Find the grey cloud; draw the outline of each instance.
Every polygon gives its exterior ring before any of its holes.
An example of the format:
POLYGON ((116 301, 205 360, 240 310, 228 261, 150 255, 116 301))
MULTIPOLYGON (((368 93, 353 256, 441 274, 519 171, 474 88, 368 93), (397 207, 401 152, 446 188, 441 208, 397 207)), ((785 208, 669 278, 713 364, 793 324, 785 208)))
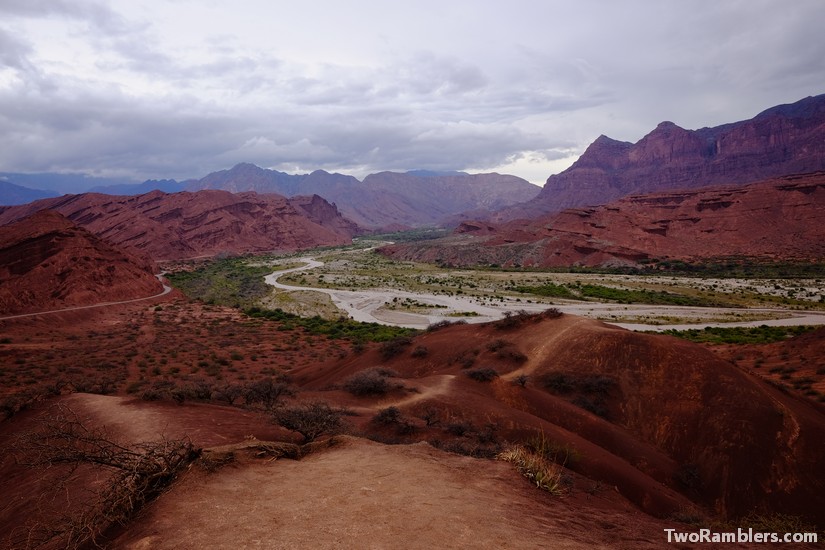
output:
POLYGON ((31 45, 19 39, 9 32, 0 27, 0 62, 3 66, 22 71, 27 71, 32 69, 27 57, 33 52, 31 45))
POLYGON ((127 28, 126 21, 104 3, 90 0, 3 0, 0 4, 0 14, 7 18, 12 16, 42 18, 63 16, 85 21, 93 27, 108 33, 118 33, 127 28))

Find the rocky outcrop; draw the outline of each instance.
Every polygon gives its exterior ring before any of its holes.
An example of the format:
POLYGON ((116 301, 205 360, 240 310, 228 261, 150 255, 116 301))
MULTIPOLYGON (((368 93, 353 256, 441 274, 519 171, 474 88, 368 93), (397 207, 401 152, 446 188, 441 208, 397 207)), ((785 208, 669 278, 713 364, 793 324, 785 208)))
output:
POLYGON ((46 210, 38 212, 16 223, 0 228, 0 315, 26 313, 147 297, 160 293, 163 287, 153 274, 154 264, 146 258, 125 252, 104 241, 55 212, 46 210))
POLYGON ((768 260, 820 261, 825 255, 825 171, 811 174, 784 177, 744 186, 726 186, 689 191, 671 192, 629 196, 603 206, 571 209, 536 220, 518 220, 497 226, 480 222, 464 223, 455 234, 446 239, 385 248, 385 253, 404 259, 442 262, 458 265, 492 264, 532 266, 630 266, 654 260, 676 259, 688 261, 727 257, 756 257, 768 260))
POLYGON ((136 196, 113 196, 90 193, 43 200, 27 205, 0 209, 0 225, 12 222, 43 208, 53 209, 113 244, 129 246, 144 252, 155 259, 178 259, 229 253, 259 252, 277 250, 294 250, 349 243, 357 230, 355 225, 341 217, 336 208, 319 197, 302 197, 290 199, 277 195, 259 195, 255 193, 234 194, 226 191, 205 191, 168 194, 156 191, 136 196))
POLYGON ((825 170, 825 95, 807 98, 793 104, 773 107, 746 121, 692 131, 684 129, 671 122, 664 122, 635 144, 613 140, 604 136, 599 137, 567 171, 549 177, 537 199, 502 210, 492 218, 499 221, 521 218, 530 218, 572 207, 603 204, 627 195, 728 184, 743 184, 786 175, 825 170))
POLYGON ((247 164, 239 164, 231 169, 214 173, 188 184, 189 190, 208 189, 221 189, 234 192, 253 191, 260 193, 276 193, 288 196, 316 194, 335 204, 344 216, 365 228, 378 229, 414 227, 456 222, 464 212, 496 210, 518 202, 530 200, 538 194, 540 188, 518 177, 498 174, 481 174, 410 172, 406 173, 384 172, 368 175, 362 182, 350 176, 318 170, 310 174, 292 175, 247 164))

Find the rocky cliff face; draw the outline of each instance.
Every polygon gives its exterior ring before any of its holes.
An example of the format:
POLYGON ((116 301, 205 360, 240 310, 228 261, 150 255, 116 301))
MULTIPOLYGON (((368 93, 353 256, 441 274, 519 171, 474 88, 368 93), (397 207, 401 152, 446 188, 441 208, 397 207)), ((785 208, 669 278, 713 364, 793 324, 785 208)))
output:
POLYGON ((224 191, 185 192, 168 194, 156 191, 142 195, 121 197, 97 194, 70 195, 0 210, 0 224, 6 224, 44 208, 53 209, 111 243, 133 247, 156 259, 178 259, 229 253, 255 252, 274 250, 292 250, 349 243, 357 228, 350 222, 342 218, 335 208, 319 197, 304 197, 291 200, 277 195, 259 195, 254 193, 234 194, 224 191))
POLYGON ((114 301, 120 301, 151 296, 162 292, 162 286, 153 274, 154 265, 146 258, 127 253, 109 244, 55 212, 46 210, 37 213, 16 223, 0 228, 0 315, 42 311, 114 301))
POLYGON ((605 266, 634 265, 642 261, 671 259, 696 260, 736 256, 780 260, 822 261, 825 251, 825 171, 811 174, 784 177, 744 186, 730 186, 629 196, 603 206, 571 209, 533 221, 519 220, 500 225, 476 222, 464 223, 449 239, 391 247, 385 252, 399 258, 432 261, 439 260, 457 265, 491 264, 534 266, 605 266))
POLYGON ((634 145, 600 136, 568 170, 550 177, 536 200, 505 209, 492 218, 497 221, 534 217, 572 207, 604 204, 627 195, 728 184, 742 184, 785 175, 825 170, 825 94, 769 109, 750 120, 692 131, 681 128, 671 122, 664 122, 634 145))
POLYGON ((351 176, 330 173, 320 170, 305 175, 292 175, 247 164, 239 164, 231 169, 211 174, 200 180, 189 183, 188 189, 221 189, 234 192, 251 191, 262 193, 276 193, 288 196, 316 194, 335 204, 344 216, 354 221, 360 226, 372 229, 410 227, 438 224, 469 211, 496 210, 518 202, 530 200, 538 194, 540 188, 518 177, 498 174, 471 174, 455 173, 444 174, 383 172, 369 175, 361 182, 351 176))

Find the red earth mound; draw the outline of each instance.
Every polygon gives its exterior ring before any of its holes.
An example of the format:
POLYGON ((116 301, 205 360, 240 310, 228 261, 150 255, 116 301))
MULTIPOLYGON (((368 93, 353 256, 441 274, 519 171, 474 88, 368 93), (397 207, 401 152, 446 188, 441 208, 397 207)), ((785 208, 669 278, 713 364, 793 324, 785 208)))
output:
MULTIPOLYGON (((87 379, 113 381, 90 391, 119 392, 118 397, 75 394, 58 398, 126 442, 188 435, 197 446, 209 447, 261 439, 297 443, 301 437, 271 424, 267 413, 225 404, 224 389, 270 379, 289 380, 297 395, 281 398, 284 405, 321 400, 345 409, 350 433, 389 443, 429 442, 431 446, 388 447, 358 441, 293 463, 237 449, 224 467, 209 475, 196 463, 171 490, 126 527, 113 547, 194 547, 211 538, 246 547, 284 533, 284 546, 331 546, 363 540, 367 546, 414 539, 409 517, 436 517, 451 509, 453 522, 434 522, 432 533, 458 548, 464 539, 455 526, 468 524, 486 545, 503 535, 520 541, 533 532, 536 546, 663 547, 663 528, 673 525, 650 517, 710 516, 735 521, 749 514, 789 514, 822 526, 824 417, 820 408, 774 388, 698 345, 669 337, 638 334, 572 315, 514 316, 491 325, 450 325, 406 340, 360 347, 284 328, 275 322, 247 318, 232 310, 190 303, 171 294, 151 302, 47 317, 0 321, 6 341, 0 343, 2 387, 32 387, 32 381, 72 376, 62 391, 87 379), (441 451, 488 458, 513 443, 537 445, 539 440, 562 466, 563 497, 549 497, 502 463, 456 456, 441 451), (378 391, 364 391, 363 371, 371 371, 366 383, 380 382, 378 391), (323 516, 331 518, 327 528, 317 524, 323 516), (224 526, 236 522, 237 533, 224 526)), ((0 492, 16 496, 0 509, 0 531, 10 533, 21 517, 54 518, 56 511, 84 502, 85 489, 100 487, 102 473, 82 468, 70 478, 70 492, 48 493, 66 473, 59 468, 48 474, 20 470, 4 451, 0 492)), ((53 401, 49 400, 0 424, 0 448, 10 450, 9 440, 32 424, 53 401)))
MULTIPOLYGON (((721 516, 734 517, 769 511, 806 516, 822 525, 824 479, 818 466, 825 452, 820 443, 825 434, 825 417, 813 404, 788 395, 746 373, 697 345, 670 337, 638 334, 591 320, 566 315, 554 320, 530 318, 509 329, 500 324, 455 326, 423 335, 391 357, 377 350, 322 369, 307 367, 292 374, 305 389, 331 390, 356 373, 372 367, 393 369, 413 391, 367 402, 376 408, 397 405, 406 416, 421 417, 433 406, 442 422, 470 422, 478 432, 487 424, 495 425, 502 438, 516 442, 539 430, 559 444, 574 447, 578 458, 573 470, 616 486, 621 493, 650 514, 668 515, 692 501, 721 516), (494 370, 491 382, 477 381, 478 371, 494 370)), ((363 405, 365 400, 337 390, 347 406, 363 405)))
POLYGON ((198 446, 209 447, 203 460, 190 466, 173 485, 131 522, 108 533, 106 548, 198 548, 213 547, 322 548, 363 547, 448 548, 660 548, 665 538, 664 529, 693 530, 677 522, 656 520, 640 512, 612 489, 572 493, 560 499, 538 490, 504 462, 475 459, 438 450, 426 444, 389 446, 351 437, 336 438, 332 444, 319 445, 301 460, 275 460, 265 451, 267 442, 284 437, 282 431, 257 416, 235 408, 190 404, 148 403, 120 397, 74 394, 0 424, 0 441, 9 452, 2 455, 0 486, 6 499, 0 509, 3 547, 24 548, 28 537, 39 536, 38 523, 55 521, 94 502, 97 492, 106 482, 106 471, 87 467, 74 470, 58 465, 47 469, 22 467, 14 459, 27 460, 18 436, 40 429, 41 423, 58 409, 82 421, 89 430, 104 428, 104 433, 123 445, 188 437, 198 446))
POLYGON ((821 328, 784 341, 757 345, 716 344, 706 346, 714 353, 767 380, 782 390, 812 399, 825 406, 825 329, 821 328))
POLYGON ((158 190, 140 196, 114 196, 92 193, 40 200, 27 205, 0 208, 0 225, 9 223, 45 208, 56 210, 74 222, 113 244, 129 246, 142 251, 156 260, 179 259, 230 253, 256 252, 278 250, 295 250, 322 246, 348 244, 357 230, 356 225, 341 217, 336 208, 319 197, 298 197, 290 199, 277 195, 258 195, 254 193, 233 194, 225 191, 206 191, 165 194, 158 190))
POLYGON ((154 264, 145 258, 117 249, 54 211, 41 211, 19 222, 0 228, 0 316, 18 313, 41 311, 147 297, 161 292, 164 288, 153 274, 154 264))
POLYGON ((635 265, 663 260, 696 260, 725 257, 756 257, 775 260, 817 261, 825 256, 825 227, 820 221, 825 218, 825 172, 785 177, 740 187, 724 187, 633 196, 600 207, 572 209, 534 221, 516 221, 497 226, 485 223, 464 223, 453 236, 445 239, 385 247, 382 252, 394 257, 411 260, 444 262, 456 265, 494 264, 549 267, 578 265, 591 266, 612 266, 635 265))

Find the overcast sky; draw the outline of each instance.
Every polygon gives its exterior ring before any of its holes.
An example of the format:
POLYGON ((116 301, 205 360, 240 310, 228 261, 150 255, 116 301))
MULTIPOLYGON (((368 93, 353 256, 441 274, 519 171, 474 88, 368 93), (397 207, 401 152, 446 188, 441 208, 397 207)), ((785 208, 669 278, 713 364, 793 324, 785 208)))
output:
POLYGON ((186 179, 247 162, 292 173, 323 169, 359 176, 382 170, 447 169, 512 173, 538 184, 570 165, 599 134, 635 143, 664 119, 692 129, 750 118, 768 107, 825 92, 825 0, 575 0, 373 1, 185 0, 0 0, 0 172, 84 172, 96 175, 186 179))

